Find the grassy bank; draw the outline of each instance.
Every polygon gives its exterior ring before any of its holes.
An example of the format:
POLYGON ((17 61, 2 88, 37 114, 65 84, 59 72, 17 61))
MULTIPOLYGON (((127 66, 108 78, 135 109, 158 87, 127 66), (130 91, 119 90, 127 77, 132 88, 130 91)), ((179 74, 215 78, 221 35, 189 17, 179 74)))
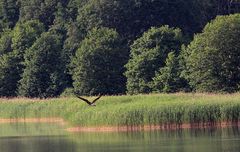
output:
POLYGON ((120 96, 106 96, 101 98, 97 103, 97 107, 90 107, 77 98, 61 98, 41 100, 37 99, 0 99, 0 118, 21 118, 62 117, 73 125, 86 126, 132 126, 155 125, 180 125, 186 123, 197 124, 201 125, 207 123, 215 124, 219 122, 237 123, 240 119, 240 94, 225 95, 195 94, 157 94, 155 95, 120 96))

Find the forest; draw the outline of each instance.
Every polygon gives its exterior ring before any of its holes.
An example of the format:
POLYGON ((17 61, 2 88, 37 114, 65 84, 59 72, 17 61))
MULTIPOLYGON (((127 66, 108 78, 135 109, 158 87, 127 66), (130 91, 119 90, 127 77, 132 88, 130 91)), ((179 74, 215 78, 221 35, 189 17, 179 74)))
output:
POLYGON ((89 96, 101 94, 106 95, 139 94, 158 93, 191 92, 230 93, 240 92, 240 0, 234 0, 105 0, 0 0, 0 97, 16 97, 45 98, 63 96, 67 96, 73 93, 89 96))

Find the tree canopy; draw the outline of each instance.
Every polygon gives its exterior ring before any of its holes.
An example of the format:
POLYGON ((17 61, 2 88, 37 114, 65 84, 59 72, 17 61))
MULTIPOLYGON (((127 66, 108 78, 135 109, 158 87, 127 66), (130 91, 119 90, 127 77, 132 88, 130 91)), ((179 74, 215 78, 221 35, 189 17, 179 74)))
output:
POLYGON ((198 0, 179 0, 175 1, 161 0, 153 0, 155 1, 145 0, 88 0, 88 2, 79 9, 79 14, 77 18, 77 21, 82 31, 87 31, 94 27, 103 26, 111 28, 115 28, 120 35, 122 35, 130 40, 133 40, 147 30, 153 26, 169 25, 172 27, 178 27, 182 29, 184 33, 191 35, 195 32, 199 32, 207 22, 209 20, 213 18, 217 14, 211 12, 218 12, 214 9, 216 9, 217 5, 215 0, 211 1, 207 0, 202 1, 198 0))
POLYGON ((50 32, 42 34, 40 38, 32 45, 32 47, 27 50, 24 56, 25 59, 24 64, 25 68, 22 77, 18 91, 20 96, 33 97, 53 97, 59 95, 63 91, 65 83, 64 82, 64 66, 62 62, 61 55, 62 47, 61 40, 61 36, 55 34, 50 32))
POLYGON ((237 15, 220 16, 208 24, 207 24, 202 33, 195 35, 194 40, 190 44, 184 51, 188 52, 189 56, 186 57, 186 65, 185 72, 187 72, 186 77, 189 81, 193 88, 198 91, 217 92, 217 91, 232 92, 239 90, 240 78, 240 42, 239 38, 240 32, 240 14, 235 14, 237 15))
POLYGON ((186 81, 181 76, 180 66, 178 57, 174 52, 170 52, 166 60, 165 65, 164 67, 159 69, 160 70, 155 73, 155 77, 153 79, 152 87, 153 91, 158 92, 162 92, 171 93, 175 92, 182 91, 185 89, 186 85, 186 81))
POLYGON ((156 72, 161 68, 165 66, 165 62, 168 54, 172 51, 179 53, 181 45, 184 41, 181 30, 176 28, 171 28, 168 26, 163 26, 159 28, 152 28, 143 34, 143 36, 136 40, 134 42, 131 46, 130 58, 126 66, 127 70, 125 74, 127 78, 127 88, 128 92, 132 94, 137 93, 148 93, 152 91, 151 84, 156 72))
POLYGON ((1 47, 2 57, 1 55, 2 60, 0 68, 0 82, 2 90, 1 96, 14 96, 16 95, 18 82, 21 78, 21 74, 22 74, 24 68, 22 64, 24 60, 23 56, 24 56, 26 49, 28 49, 36 40, 44 30, 43 26, 40 22, 35 20, 31 20, 23 23, 17 23, 17 24, 13 30, 13 31, 6 30, 0 40, 0 41, 4 42, 3 43, 1 47), (4 90, 8 90, 9 91, 4 91, 4 90))
POLYGON ((126 64, 128 57, 128 51, 123 44, 122 40, 118 33, 115 30, 107 28, 94 28, 88 33, 87 37, 83 40, 74 57, 72 61, 72 70, 71 72, 74 80, 73 85, 77 93, 85 95, 109 94, 118 94, 125 93, 125 87, 126 79, 123 75, 124 69, 124 64, 126 64))

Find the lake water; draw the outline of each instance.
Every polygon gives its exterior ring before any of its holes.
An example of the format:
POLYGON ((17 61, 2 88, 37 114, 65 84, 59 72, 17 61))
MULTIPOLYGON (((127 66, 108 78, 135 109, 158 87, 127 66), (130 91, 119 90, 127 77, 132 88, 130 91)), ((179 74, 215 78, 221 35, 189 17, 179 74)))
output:
POLYGON ((169 131, 122 132, 116 133, 117 132, 94 133, 68 133, 64 130, 64 126, 52 123, 13 123, 11 124, 0 124, 0 152, 108 152, 159 152, 224 152, 240 152, 240 128, 209 129, 188 129, 169 131))

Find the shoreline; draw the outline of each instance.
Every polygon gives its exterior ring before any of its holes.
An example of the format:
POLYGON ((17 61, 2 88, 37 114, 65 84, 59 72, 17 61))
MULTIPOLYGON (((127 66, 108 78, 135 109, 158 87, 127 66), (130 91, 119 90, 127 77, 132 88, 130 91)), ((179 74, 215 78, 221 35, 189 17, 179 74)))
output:
MULTIPOLYGON (((193 124, 189 123, 185 123, 178 125, 174 124, 160 125, 152 125, 132 126, 111 126, 87 127, 83 127, 79 126, 66 128, 65 130, 68 132, 74 133, 79 132, 120 132, 137 131, 141 131, 160 130, 169 130, 188 129, 194 129, 219 128, 236 127, 240 127, 240 122, 230 122, 224 121, 226 122, 208 123, 195 123, 193 124)), ((0 124, 11 123, 59 123, 60 125, 64 125, 68 124, 64 119, 55 117, 53 118, 0 118, 0 124)))
POLYGON ((75 127, 67 128, 66 130, 69 132, 119 132, 138 131, 142 131, 161 130, 171 130, 190 129, 198 129, 217 128, 221 128, 236 127, 240 127, 240 122, 233 122, 235 123, 227 122, 217 122, 219 123, 211 124, 207 123, 203 124, 194 124, 186 123, 179 125, 174 124, 168 125, 153 125, 135 126, 110 126, 92 127, 75 127))
POLYGON ((66 123, 67 122, 63 120, 65 119, 54 117, 50 118, 52 117, 48 118, 0 118, 0 124, 11 123, 58 123, 62 125, 65 125, 66 123))

